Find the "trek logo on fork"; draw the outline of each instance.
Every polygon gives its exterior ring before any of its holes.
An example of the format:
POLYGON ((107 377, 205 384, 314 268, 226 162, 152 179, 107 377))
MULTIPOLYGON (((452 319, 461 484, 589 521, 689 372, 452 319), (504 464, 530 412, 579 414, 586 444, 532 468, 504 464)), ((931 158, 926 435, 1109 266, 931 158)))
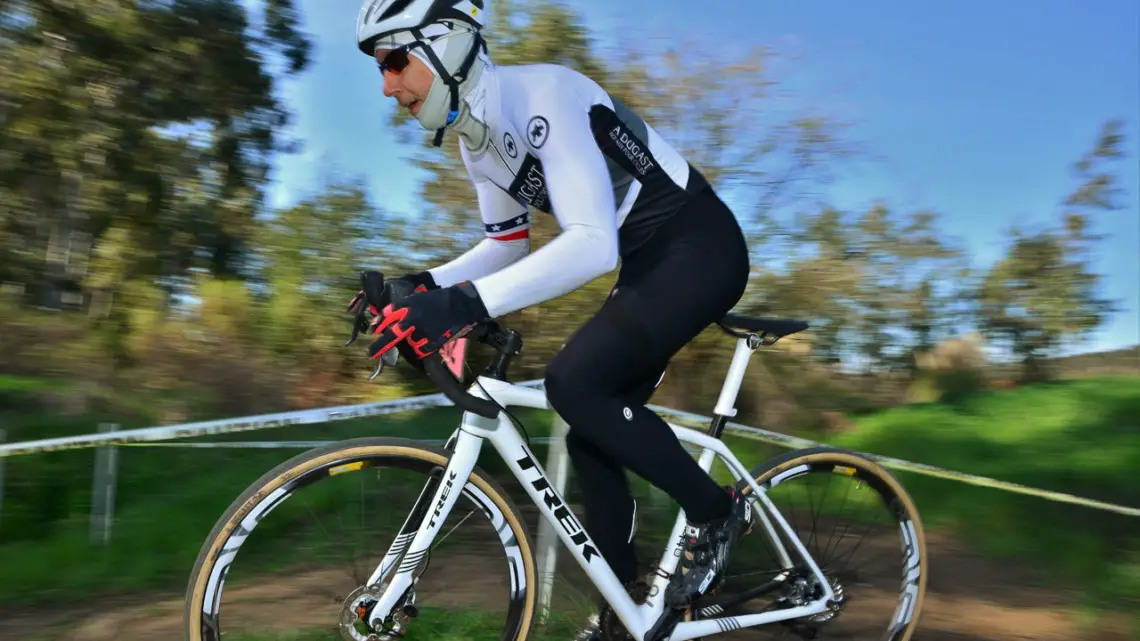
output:
POLYGON ((446 481, 445 486, 436 505, 433 513, 429 520, 429 527, 435 528, 436 524, 436 520, 440 515, 442 508, 454 486, 454 481, 458 473, 452 471, 449 478, 446 481))
POLYGON ((556 494, 553 488, 536 464, 531 455, 524 447, 524 455, 516 461, 523 471, 534 470, 538 477, 530 481, 535 490, 544 494, 543 502, 551 511, 563 529, 570 537, 574 544, 580 546, 585 560, 589 563, 594 556, 601 556, 599 552, 591 543, 588 536, 564 503, 556 494))

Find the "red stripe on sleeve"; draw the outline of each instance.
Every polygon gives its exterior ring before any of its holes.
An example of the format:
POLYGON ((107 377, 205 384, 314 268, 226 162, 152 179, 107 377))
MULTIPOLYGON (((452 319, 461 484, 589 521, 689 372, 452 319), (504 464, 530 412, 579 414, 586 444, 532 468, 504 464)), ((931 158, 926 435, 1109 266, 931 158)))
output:
POLYGON ((529 230, 520 230, 503 236, 491 237, 495 240, 502 241, 507 241, 520 239, 529 237, 529 230))

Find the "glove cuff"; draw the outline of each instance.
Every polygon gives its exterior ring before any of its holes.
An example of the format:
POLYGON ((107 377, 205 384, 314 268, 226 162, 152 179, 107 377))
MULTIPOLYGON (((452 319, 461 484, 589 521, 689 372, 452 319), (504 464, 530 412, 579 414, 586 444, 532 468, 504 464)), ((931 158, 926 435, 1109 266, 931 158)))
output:
POLYGON ((464 281, 455 285, 455 289, 463 295, 458 298, 469 314, 469 317, 476 321, 482 321, 489 318, 489 314, 484 304, 478 291, 470 281, 464 281))
POLYGON ((411 282, 415 287, 424 286, 428 291, 440 288, 429 271, 426 270, 407 274, 401 278, 411 282))

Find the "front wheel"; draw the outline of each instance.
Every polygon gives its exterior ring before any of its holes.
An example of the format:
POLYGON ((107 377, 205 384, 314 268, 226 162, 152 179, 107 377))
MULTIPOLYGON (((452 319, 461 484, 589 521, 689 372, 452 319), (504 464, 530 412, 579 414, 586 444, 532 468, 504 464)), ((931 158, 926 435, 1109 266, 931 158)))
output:
POLYGON ((494 481, 476 467, 427 553, 411 559, 403 553, 424 518, 437 518, 429 504, 449 459, 446 450, 399 438, 358 438, 307 451, 277 466, 253 483, 222 515, 204 543, 191 574, 186 594, 185 617, 187 641, 233 641, 403 638, 466 638, 471 630, 502 629, 501 640, 525 641, 530 634, 535 608, 536 571, 531 540, 513 502, 494 481), (372 630, 363 623, 386 583, 367 585, 375 569, 414 568, 415 581, 400 600, 383 630, 372 630), (233 569, 240 548, 243 562, 233 569))

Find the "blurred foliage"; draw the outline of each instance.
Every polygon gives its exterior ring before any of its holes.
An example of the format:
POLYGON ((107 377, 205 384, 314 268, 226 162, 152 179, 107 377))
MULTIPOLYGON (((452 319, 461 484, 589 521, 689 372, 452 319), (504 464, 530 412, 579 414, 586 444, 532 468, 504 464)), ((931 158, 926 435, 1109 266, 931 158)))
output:
MULTIPOLYGON (((280 211, 264 203, 270 159, 297 147, 279 133, 292 114, 277 96, 276 82, 307 69, 312 45, 290 0, 64 1, 0 2, 0 232, 0 372, 74 380, 67 396, 75 412, 108 406, 160 408, 163 420, 328 405, 431 390, 428 382, 404 366, 368 384, 369 364, 358 347, 343 349, 349 327, 342 313, 364 266, 397 273, 448 261, 482 235, 473 192, 453 137, 440 149, 402 112, 391 121, 414 151, 408 160, 428 171, 419 193, 431 217, 397 223, 357 180, 329 175, 318 195, 280 211)), ((844 211, 826 202, 826 186, 841 168, 865 153, 842 122, 804 105, 786 110, 774 69, 779 53, 762 46, 727 59, 719 46, 673 41, 662 55, 634 37, 604 48, 565 3, 496 1, 487 39, 496 64, 560 63, 584 71, 637 111, 699 167, 733 204, 752 245, 754 278, 738 312, 803 317, 813 328, 756 357, 740 397, 741 421, 785 429, 843 424, 835 417, 911 400, 963 393, 984 383, 955 387, 919 363, 940 345, 976 328, 990 347, 1003 347, 1026 364, 1025 377, 1045 376, 1042 360, 1099 326, 1112 309, 1089 266, 1098 218, 1120 202, 1115 163, 1122 157, 1123 124, 1110 120, 1075 167, 1073 192, 1061 200, 1058 229, 1011 232, 1004 258, 981 270, 939 226, 943 212, 901 211, 882 200, 861 211, 844 211)), ((598 308, 617 273, 608 274, 573 293, 504 318, 527 338, 515 378, 535 378, 572 332, 598 308)), ((712 327, 677 355, 654 402, 705 412, 713 404, 732 351, 731 340, 712 327)), ((532 233, 535 250, 559 233, 553 217, 538 216, 532 233)), ((476 346, 468 360, 480 368, 487 350, 476 346)))
POLYGON ((977 333, 947 340, 928 351, 916 355, 918 371, 908 392, 908 400, 923 403, 954 403, 986 389, 988 358, 983 348, 982 337, 977 333))
POLYGON ((980 324, 994 338, 1004 341, 1026 365, 1026 377, 1034 380, 1046 377, 1040 360, 1065 342, 1099 326, 1107 314, 1115 310, 1113 302, 1099 296, 1097 289, 1101 277, 1090 270, 1094 242, 1099 238, 1090 232, 1097 212, 1119 210, 1121 192, 1118 175, 1112 172, 1110 163, 1123 157, 1122 122, 1110 121, 1102 128, 1092 149, 1075 163, 1073 171, 1079 185, 1064 200, 1059 228, 1027 232, 1017 229, 1011 230, 1011 242, 1005 257, 994 264, 982 280, 975 293, 980 324))

